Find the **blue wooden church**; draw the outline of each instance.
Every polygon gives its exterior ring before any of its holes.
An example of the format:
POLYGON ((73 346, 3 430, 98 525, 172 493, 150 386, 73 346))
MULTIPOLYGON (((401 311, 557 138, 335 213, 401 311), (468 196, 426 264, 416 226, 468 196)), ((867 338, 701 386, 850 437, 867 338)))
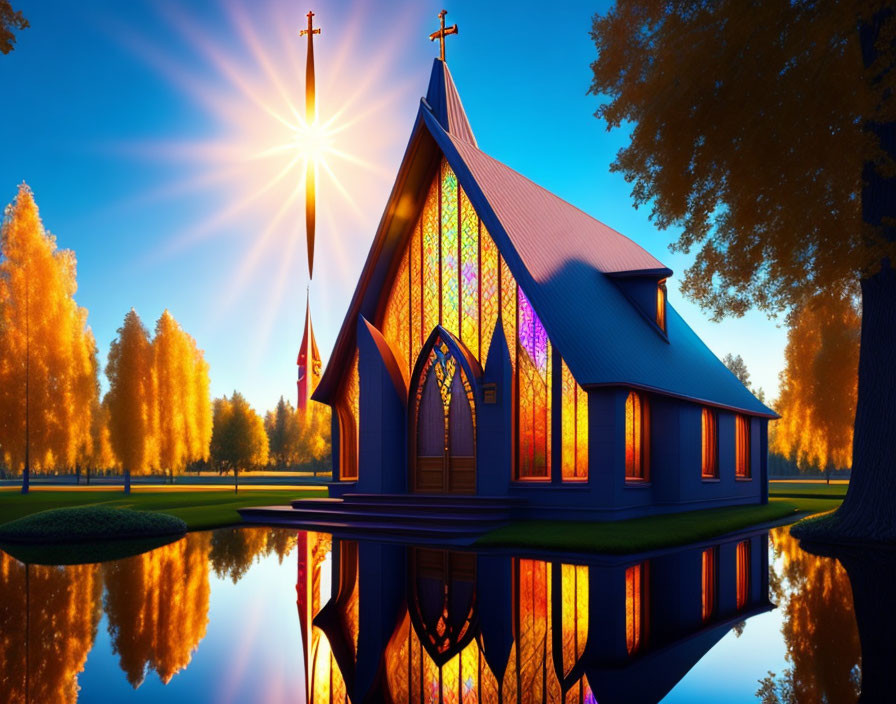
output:
POLYGON ((333 497, 361 495, 473 495, 511 499, 517 514, 529 517, 617 519, 663 512, 767 501, 767 422, 776 416, 741 384, 667 303, 666 284, 673 272, 640 246, 480 150, 445 60, 436 58, 398 174, 329 363, 312 398, 333 408, 333 497))

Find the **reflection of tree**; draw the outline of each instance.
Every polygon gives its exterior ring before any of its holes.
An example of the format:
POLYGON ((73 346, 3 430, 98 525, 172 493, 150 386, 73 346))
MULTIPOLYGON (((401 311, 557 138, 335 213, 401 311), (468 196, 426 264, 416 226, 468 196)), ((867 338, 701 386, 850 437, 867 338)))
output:
POLYGON ((164 683, 189 664, 193 652, 205 634, 208 621, 209 595, 208 565, 209 537, 204 533, 192 533, 182 540, 141 555, 107 564, 105 570, 107 592, 104 602, 114 651, 120 655, 120 664, 131 684, 136 688, 142 683, 148 668, 154 670, 164 683))
POLYGON ((210 560, 215 573, 219 577, 230 576, 234 584, 244 576, 255 559, 275 553, 281 562, 291 551, 296 543, 296 535, 294 531, 270 528, 233 528, 217 530, 212 534, 210 560))
POLYGON ((0 692, 9 704, 48 702, 71 703, 77 701, 77 674, 82 671, 94 641, 100 616, 100 599, 102 587, 97 564, 65 567, 27 566, 0 552, 0 624, 0 692))
POLYGON ((784 614, 783 634, 791 667, 778 676, 772 673, 761 681, 757 694, 764 704, 788 704, 795 701, 840 702, 854 701, 858 697, 860 653, 859 635, 853 613, 852 592, 847 572, 837 560, 813 555, 803 550, 785 527, 770 532, 776 558, 770 569, 773 593, 784 614))

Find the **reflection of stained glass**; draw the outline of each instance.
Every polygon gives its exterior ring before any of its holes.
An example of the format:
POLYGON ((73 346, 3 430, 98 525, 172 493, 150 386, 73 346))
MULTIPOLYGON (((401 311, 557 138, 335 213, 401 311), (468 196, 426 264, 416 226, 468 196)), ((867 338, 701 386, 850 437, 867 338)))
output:
POLYGON ((499 700, 497 682, 484 656, 481 636, 474 638, 439 669, 420 640, 433 635, 426 624, 419 633, 406 610, 402 616, 386 648, 382 665, 389 700, 399 704, 545 704, 594 704, 595 700, 587 679, 581 675, 576 681, 566 679, 585 653, 588 624, 589 567, 585 566, 564 565, 532 560, 513 560, 514 641, 506 664, 499 700), (553 590, 560 588, 563 598, 558 602, 552 601, 553 590))
POLYGON ((566 677, 583 655, 587 638, 588 624, 588 567, 563 564, 561 568, 562 638, 563 676, 566 677))
POLYGON ((628 652, 632 654, 639 651, 644 643, 646 631, 646 624, 645 619, 647 594, 646 563, 641 563, 628 568, 625 575, 626 583, 625 613, 626 617, 626 641, 628 652))
POLYGON ((423 293, 423 338, 427 337, 432 330, 440 321, 440 274, 439 265, 440 261, 439 238, 439 182, 436 178, 431 187, 424 208, 422 221, 423 293))
POLYGON ((479 228, 477 215, 465 193, 460 190, 461 226, 461 277, 461 339, 470 351, 479 358, 481 354, 479 347, 479 268, 479 228))
POLYGON ((480 244, 481 248, 481 325, 480 331, 481 343, 480 360, 484 367, 488 352, 492 335, 497 321, 499 304, 498 291, 499 271, 497 247, 483 224, 481 228, 480 244))
POLYGON ((460 338, 459 321, 460 298, 459 293, 459 267, 458 256, 459 252, 458 229, 458 190, 456 176, 443 160, 441 182, 441 275, 442 297, 442 326, 456 336, 460 338))
POLYGON ((713 547, 707 549, 702 552, 702 619, 707 622, 714 614, 716 602, 717 576, 717 548, 713 547))
POLYGON ((750 554, 748 541, 743 541, 737 544, 736 553, 736 604, 738 609, 742 608, 746 605, 749 594, 749 564, 750 554))

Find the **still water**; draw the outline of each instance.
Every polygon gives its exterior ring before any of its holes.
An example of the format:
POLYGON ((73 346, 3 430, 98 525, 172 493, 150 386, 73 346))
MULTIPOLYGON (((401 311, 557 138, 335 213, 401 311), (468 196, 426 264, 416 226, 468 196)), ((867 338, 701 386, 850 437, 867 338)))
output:
POLYGON ((118 702, 213 703, 396 702, 469 704, 483 702, 601 702, 857 702, 864 676, 867 700, 886 700, 894 646, 877 646, 874 632, 892 633, 892 605, 874 613, 863 635, 868 653, 864 675, 852 591, 872 590, 858 613, 867 614, 877 589, 890 603, 887 560, 858 564, 856 556, 822 557, 803 551, 784 527, 635 560, 540 554, 479 553, 339 539, 328 534, 245 527, 191 534, 179 541, 137 556, 100 564, 59 567, 25 565, 0 551, 0 702, 118 702))

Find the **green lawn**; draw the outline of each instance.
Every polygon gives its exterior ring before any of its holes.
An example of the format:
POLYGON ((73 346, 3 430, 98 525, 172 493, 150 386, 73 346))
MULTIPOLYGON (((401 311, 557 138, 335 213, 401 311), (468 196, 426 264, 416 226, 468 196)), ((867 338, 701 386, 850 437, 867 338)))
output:
POLYGON ((777 497, 787 497, 804 498, 827 497, 842 499, 845 497, 848 487, 847 483, 827 485, 823 483, 789 481, 769 483, 769 495, 777 497))
POLYGON ((157 511, 175 516, 186 522, 189 530, 208 529, 240 523, 241 519, 236 509, 247 506, 284 505, 297 498, 326 496, 326 490, 290 490, 248 491, 242 494, 235 494, 231 491, 179 491, 147 492, 137 491, 125 496, 122 491, 46 491, 40 490, 24 495, 14 491, 0 491, 0 525, 33 513, 50 509, 100 504, 112 507, 122 507, 142 511, 157 511))
POLYGON ((807 514, 832 510, 840 504, 839 500, 820 498, 805 498, 785 499, 775 497, 766 505, 761 505, 713 509, 611 522, 565 521, 526 521, 516 522, 488 533, 477 540, 477 546, 502 546, 622 554, 687 544, 757 525, 786 518, 796 519, 807 514))

